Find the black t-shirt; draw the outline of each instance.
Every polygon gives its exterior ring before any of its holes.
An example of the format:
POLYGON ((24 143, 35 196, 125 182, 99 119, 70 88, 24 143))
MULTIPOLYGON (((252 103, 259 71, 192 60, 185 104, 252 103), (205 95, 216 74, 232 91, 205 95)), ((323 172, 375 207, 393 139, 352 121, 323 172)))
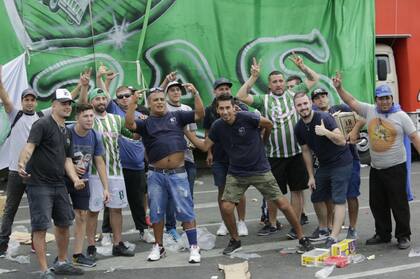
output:
POLYGON ((215 143, 219 143, 228 155, 229 159, 229 173, 235 176, 251 176, 261 174, 270 171, 270 166, 265 153, 264 145, 261 138, 261 130, 259 127, 260 116, 258 114, 249 112, 237 112, 235 122, 231 125, 230 125, 221 119, 216 120, 211 127, 209 134, 209 138, 215 143))
POLYGON ((64 179, 65 171, 64 166, 66 157, 72 158, 73 157, 71 145, 72 145, 70 131, 65 127, 59 127, 51 115, 40 119, 33 124, 28 139, 28 143, 32 143, 36 145, 35 149, 27 165, 27 172, 31 175, 28 181, 28 184, 41 185, 52 185, 50 186, 64 185, 64 179))
POLYGON ((301 118, 295 126, 295 136, 300 145, 308 145, 318 158, 320 166, 333 166, 337 167, 344 166, 352 162, 352 156, 348 146, 349 145, 341 146, 335 144, 325 136, 319 136, 315 134, 315 126, 321 124, 321 119, 323 120, 325 127, 332 132, 337 126, 335 120, 329 113, 314 111, 313 120, 309 123, 305 124, 301 118))

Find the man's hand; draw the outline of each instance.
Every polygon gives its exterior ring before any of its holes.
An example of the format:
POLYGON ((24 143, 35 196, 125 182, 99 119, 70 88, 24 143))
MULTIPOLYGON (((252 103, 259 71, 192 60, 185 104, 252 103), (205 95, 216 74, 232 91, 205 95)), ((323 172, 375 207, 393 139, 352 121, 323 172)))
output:
POLYGON ((114 72, 110 70, 106 72, 106 76, 105 77, 108 82, 111 82, 115 77, 119 75, 119 73, 114 73, 114 72))
POLYGON ((85 186, 85 184, 84 179, 79 179, 79 178, 75 181, 74 182, 74 187, 76 190, 80 190, 84 188, 85 186))
POLYGON ((256 79, 259 77, 261 68, 261 60, 257 62, 256 58, 254 56, 253 59, 253 64, 251 66, 251 76, 256 79))
POLYGON ((110 194, 108 190, 104 190, 103 193, 103 200, 105 204, 109 202, 110 200, 110 194))
POLYGON ((320 125, 316 125, 315 127, 315 131, 316 135, 321 136, 325 136, 329 130, 327 129, 326 128, 322 119, 321 118, 321 123, 320 125))
POLYGON ((169 82, 175 81, 177 78, 177 73, 178 72, 175 71, 171 72, 167 75, 166 75, 165 79, 169 82))
POLYGON ((102 77, 102 76, 107 74, 108 70, 106 66, 101 63, 101 64, 97 70, 97 74, 96 72, 97 77, 102 77))
POLYGON ((29 178, 30 176, 31 175, 27 173, 25 169, 25 165, 21 163, 18 163, 18 174, 23 178, 29 178))
POLYGON ((209 167, 211 167, 213 163, 213 155, 211 151, 210 151, 206 153, 208 154, 207 155, 206 162, 209 167))
POLYGON ((353 130, 349 132, 346 138, 347 141, 351 143, 349 144, 356 144, 360 141, 359 132, 354 129, 353 130))
POLYGON ((340 72, 338 71, 337 71, 335 76, 333 78, 332 76, 333 85, 337 90, 341 88, 342 88, 342 77, 340 72))
POLYGON ((187 92, 190 92, 195 96, 198 92, 194 85, 191 83, 186 83, 181 85, 186 89, 187 92))
POLYGON ((315 179, 312 175, 311 177, 309 177, 308 182, 308 186, 313 192, 316 188, 316 186, 315 179))
POLYGON ((89 69, 85 69, 83 73, 80 74, 80 78, 79 82, 81 86, 88 87, 89 85, 92 69, 93 68, 87 68, 89 69))
POLYGON ((79 177, 82 177, 86 172, 85 168, 80 168, 82 167, 75 166, 76 172, 79 177))
POLYGON ((303 69, 304 68, 304 64, 303 59, 299 56, 294 53, 296 52, 292 52, 292 57, 291 55, 289 59, 300 69, 303 69))

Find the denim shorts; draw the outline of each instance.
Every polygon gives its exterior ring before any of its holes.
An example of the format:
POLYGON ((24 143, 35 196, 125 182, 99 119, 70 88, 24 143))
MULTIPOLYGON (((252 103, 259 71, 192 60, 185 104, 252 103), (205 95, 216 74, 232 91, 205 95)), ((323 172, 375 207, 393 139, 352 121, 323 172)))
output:
POLYGON ((312 192, 311 199, 313 203, 326 201, 331 200, 335 204, 342 204, 346 203, 349 182, 352 174, 353 162, 344 166, 338 167, 320 166, 315 173, 315 177, 316 189, 312 192))
POLYGON ((171 198, 174 205, 176 220, 183 222, 190 222, 195 220, 195 215, 193 209, 194 207, 189 185, 187 172, 168 174, 170 173, 164 173, 153 171, 149 169, 147 176, 148 188, 148 196, 151 222, 154 224, 158 223, 164 219, 169 198, 171 198))
POLYGON ((211 168, 212 168, 212 170, 214 181, 214 185, 218 187, 224 187, 226 184, 226 178, 228 171, 228 163, 216 162, 214 162, 211 168))
POLYGON ((32 231, 44 231, 51 227, 51 217, 54 221, 55 226, 62 227, 68 227, 72 224, 74 217, 74 213, 70 203, 69 196, 65 185, 60 186, 42 185, 38 185, 28 184, 27 191, 27 195, 30 211, 32 231))
POLYGON ((360 161, 358 160, 353 160, 353 167, 351 176, 348 188, 347 194, 347 198, 357 198, 359 195, 360 197, 360 185, 361 181, 360 176, 360 161))

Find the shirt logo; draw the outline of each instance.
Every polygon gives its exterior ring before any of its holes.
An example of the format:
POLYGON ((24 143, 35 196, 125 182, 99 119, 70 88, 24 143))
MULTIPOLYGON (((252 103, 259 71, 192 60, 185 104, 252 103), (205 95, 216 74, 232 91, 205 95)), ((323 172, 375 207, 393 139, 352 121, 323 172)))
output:
POLYGON ((245 136, 246 132, 245 127, 240 127, 238 130, 239 135, 241 136, 245 136))
POLYGON ((176 124, 177 122, 176 117, 171 117, 169 120, 171 124, 176 124))

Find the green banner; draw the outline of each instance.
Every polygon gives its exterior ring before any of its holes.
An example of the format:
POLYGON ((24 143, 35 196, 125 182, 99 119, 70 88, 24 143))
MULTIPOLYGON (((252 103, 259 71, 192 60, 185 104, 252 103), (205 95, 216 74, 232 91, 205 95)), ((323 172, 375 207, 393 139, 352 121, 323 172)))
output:
MULTIPOLYGON (((0 5, 0 34, 2 41, 0 48, 0 63, 7 62, 26 50, 29 54, 27 61, 28 78, 31 84, 40 94, 42 100, 40 108, 46 106, 53 91, 60 86, 73 87, 78 80, 80 72, 86 67, 96 68, 101 62, 120 74, 112 84, 111 89, 123 84, 138 87, 156 87, 170 71, 176 70, 182 82, 192 82, 197 87, 207 104, 213 99, 212 82, 217 78, 223 76, 232 80, 234 93, 248 77, 252 56, 262 60, 262 75, 254 89, 254 94, 264 94, 267 90, 267 74, 274 69, 283 71, 286 75, 297 74, 302 75, 287 58, 293 51, 304 57, 305 63, 321 74, 321 85, 329 90, 335 102, 339 101, 331 85, 330 77, 338 70, 342 71, 345 85, 360 100, 372 102, 374 83, 374 0, 311 0, 243 0, 239 1, 217 0, 151 0, 146 30, 140 58, 137 63, 138 48, 148 0, 48 0, 4 0, 0 5), (147 84, 139 84, 141 73, 147 84)), ((186 94, 183 98, 187 104, 192 104, 192 97, 186 94)))

